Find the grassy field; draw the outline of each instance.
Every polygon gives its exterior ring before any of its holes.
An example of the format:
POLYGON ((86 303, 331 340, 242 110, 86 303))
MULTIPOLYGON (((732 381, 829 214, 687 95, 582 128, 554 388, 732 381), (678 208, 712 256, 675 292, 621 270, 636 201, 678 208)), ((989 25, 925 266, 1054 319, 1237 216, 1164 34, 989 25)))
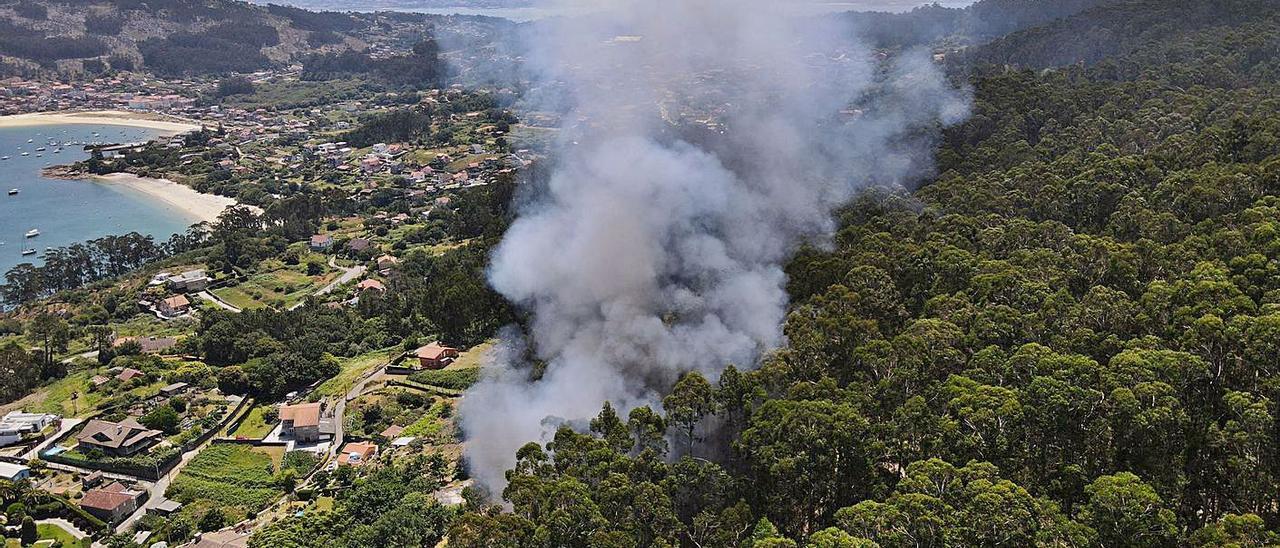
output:
MULTIPOLYGON (((53 413, 68 417, 81 417, 92 413, 97 405, 103 401, 105 394, 89 391, 89 380, 95 373, 91 371, 78 371, 37 390, 25 397, 0 407, 0 414, 20 409, 32 412, 53 413), (76 399, 71 399, 74 394, 76 399)), ((159 391, 166 383, 158 382, 153 384, 134 388, 128 393, 141 397, 147 397, 159 391)))
POLYGON ((230 96, 224 99, 224 106, 252 110, 263 106, 278 107, 282 105, 299 106, 327 103, 336 97, 357 96, 362 83, 357 80, 337 80, 318 82, 292 80, 267 82, 256 86, 254 93, 230 96))
POLYGON ((230 444, 216 444, 205 448, 180 472, 166 492, 167 497, 197 508, 220 507, 236 522, 248 513, 260 511, 283 493, 276 485, 274 473, 276 466, 273 454, 248 445, 230 444))
POLYGON ((232 437, 242 437, 250 439, 261 439, 271 432, 276 423, 267 423, 264 418, 264 413, 270 408, 267 406, 255 406, 249 412, 245 418, 235 430, 228 434, 232 437))
POLYGON ((267 265, 279 267, 253 275, 249 279, 233 287, 226 287, 213 290, 215 295, 234 306, 244 309, 262 308, 267 306, 288 307, 300 302, 317 289, 328 283, 338 276, 337 272, 326 267, 324 272, 316 276, 310 276, 301 270, 302 266, 267 265))
POLYGON ((479 367, 484 365, 485 360, 489 353, 497 343, 497 339, 491 339, 483 343, 476 345, 467 351, 460 354, 459 358, 449 365, 446 369, 462 369, 479 367))
POLYGON ((428 370, 416 372, 408 376, 408 380, 416 383, 446 388, 452 390, 465 390, 480 380, 480 368, 476 367, 469 368, 438 370, 428 370))
POLYGON ((338 375, 326 381, 317 388, 317 392, 324 396, 335 397, 345 395, 362 375, 372 369, 389 361, 389 354, 393 349, 389 348, 374 351, 346 360, 342 363, 342 368, 338 375))
POLYGON ((70 532, 54 524, 42 524, 37 524, 37 530, 38 538, 42 540, 52 540, 56 542, 61 542, 63 546, 68 548, 80 546, 87 547, 92 544, 92 539, 77 540, 70 532))

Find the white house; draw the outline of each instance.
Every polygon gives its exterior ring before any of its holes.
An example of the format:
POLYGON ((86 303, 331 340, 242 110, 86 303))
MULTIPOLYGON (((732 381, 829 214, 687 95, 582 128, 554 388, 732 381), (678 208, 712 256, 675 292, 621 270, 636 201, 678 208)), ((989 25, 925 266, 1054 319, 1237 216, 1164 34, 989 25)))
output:
POLYGON ((57 415, 49 414, 25 413, 18 411, 14 411, 5 415, 0 421, 0 446, 6 446, 16 443, 22 439, 24 435, 36 433, 53 424, 57 423, 61 418, 57 415))
POLYGON ((30 478, 30 469, 26 466, 5 462, 0 462, 0 479, 8 480, 12 482, 24 480, 30 478))

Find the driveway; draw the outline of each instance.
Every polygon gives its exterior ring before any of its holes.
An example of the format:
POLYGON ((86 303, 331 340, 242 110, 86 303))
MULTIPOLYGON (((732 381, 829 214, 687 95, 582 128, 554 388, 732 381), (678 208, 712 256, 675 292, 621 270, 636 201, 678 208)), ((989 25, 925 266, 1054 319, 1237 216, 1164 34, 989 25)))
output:
MULTIPOLYGON (((336 258, 331 256, 328 261, 328 265, 343 272, 339 277, 330 283, 314 292, 313 295, 319 296, 329 294, 339 287, 360 277, 367 271, 367 267, 363 265, 359 265, 352 267, 344 267, 337 265, 336 258)), ((306 301, 302 301, 291 306, 288 310, 294 310, 304 305, 306 301)))
POLYGON ((217 297, 217 296, 206 290, 196 293, 196 296, 204 300, 212 303, 226 310, 237 313, 241 312, 241 309, 217 297))

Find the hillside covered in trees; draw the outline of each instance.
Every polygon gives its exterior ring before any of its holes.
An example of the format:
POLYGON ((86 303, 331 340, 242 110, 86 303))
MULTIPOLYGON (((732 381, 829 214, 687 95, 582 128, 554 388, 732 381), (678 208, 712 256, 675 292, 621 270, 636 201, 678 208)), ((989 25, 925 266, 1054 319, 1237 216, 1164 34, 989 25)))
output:
POLYGON ((0 2, 0 59, 6 72, 23 75, 52 70, 63 72, 145 69, 163 76, 199 75, 257 71, 302 55, 364 46, 354 32, 371 26, 373 21, 335 12, 312 12, 278 5, 256 6, 248 3, 225 0, 210 2, 171 0, 139 2, 128 0, 11 0, 0 2))
POLYGON ((713 382, 696 375, 684 376, 658 409, 640 408, 623 417, 607 405, 585 433, 563 427, 550 444, 525 446, 501 496, 511 508, 474 503, 451 529, 450 546, 1174 546, 1262 546, 1280 543, 1280 169, 1276 2, 1122 0, 1009 36, 964 57, 976 97, 972 119, 946 133, 937 153, 939 175, 915 191, 871 190, 840 214, 840 229, 830 250, 804 249, 788 267, 793 308, 784 327, 790 343, 752 372, 730 369, 713 382))

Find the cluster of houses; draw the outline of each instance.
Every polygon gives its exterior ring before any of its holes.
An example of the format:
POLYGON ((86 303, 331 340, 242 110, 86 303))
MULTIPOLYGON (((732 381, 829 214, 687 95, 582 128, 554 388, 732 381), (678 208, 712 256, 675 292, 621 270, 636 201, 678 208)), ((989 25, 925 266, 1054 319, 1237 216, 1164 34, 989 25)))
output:
POLYGON ((162 111, 171 113, 196 109, 194 86, 188 82, 172 82, 131 73, 118 73, 113 76, 72 83, 51 83, 15 77, 0 80, 0 114, 15 114, 35 111, 85 109, 114 109, 123 108, 135 110, 162 111))
POLYGON ((43 431, 51 426, 56 427, 60 425, 61 417, 53 414, 33 413, 27 413, 19 411, 14 411, 5 415, 0 421, 0 447, 17 444, 28 437, 43 431))
POLYGON ((200 292, 206 290, 212 282, 212 278, 203 269, 194 269, 175 274, 162 272, 154 276, 149 282, 148 287, 162 287, 173 294, 154 300, 144 299, 139 302, 140 306, 155 313, 160 319, 171 319, 181 317, 191 313, 192 303, 187 294, 200 292))
POLYGON ((93 388, 99 388, 114 380, 118 380, 122 384, 127 384, 136 379, 141 378, 145 378, 145 373, 137 369, 126 367, 116 367, 108 370, 106 375, 95 375, 90 378, 90 383, 93 388))

